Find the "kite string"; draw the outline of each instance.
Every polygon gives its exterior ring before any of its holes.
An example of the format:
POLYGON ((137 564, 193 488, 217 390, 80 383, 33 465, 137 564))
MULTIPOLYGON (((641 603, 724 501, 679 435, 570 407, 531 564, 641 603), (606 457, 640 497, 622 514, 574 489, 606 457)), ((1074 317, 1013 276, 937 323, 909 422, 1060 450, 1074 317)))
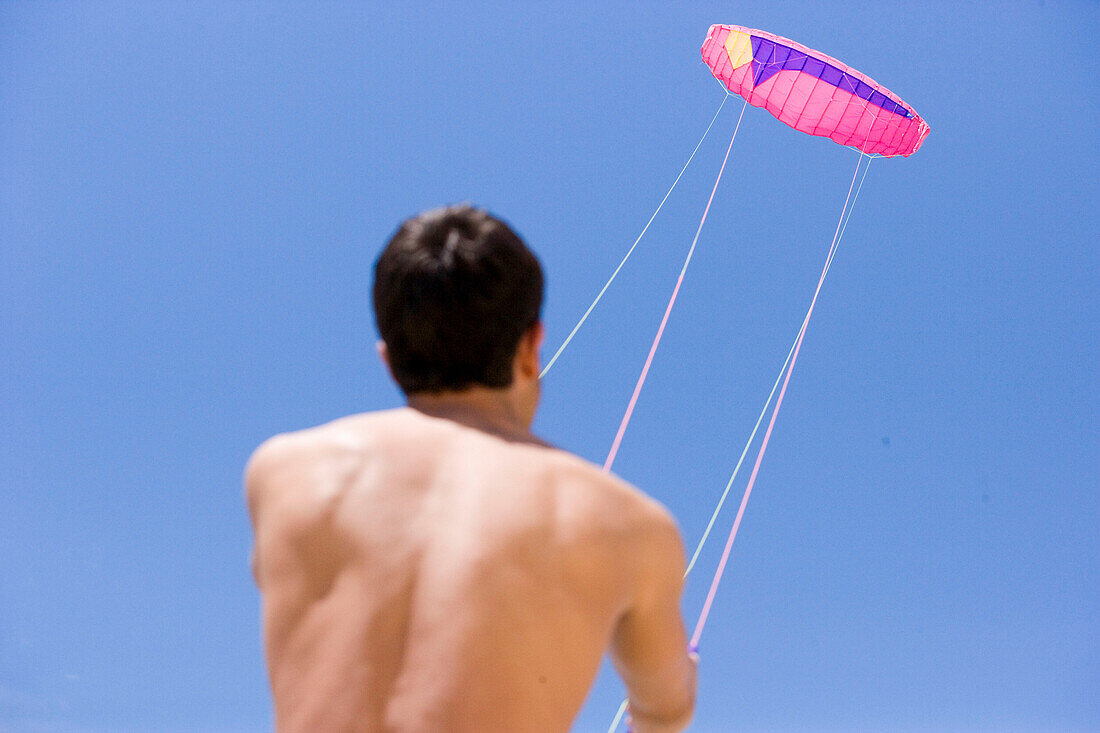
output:
POLYGON ((730 478, 712 514, 705 530, 684 572, 684 579, 688 576, 693 568, 707 540, 741 467, 749 449, 754 441, 759 428, 770 404, 778 388, 794 350, 794 341, 775 380, 772 388, 762 408, 755 424, 737 462, 730 478))
MULTIPOLYGON (((735 480, 747 452, 752 443, 777 387, 786 372, 789 380, 788 365, 800 345, 812 313, 817 294, 829 270, 838 245, 843 236, 867 174, 870 160, 877 156, 867 154, 868 162, 863 171, 853 198, 851 185, 841 214, 841 218, 827 257, 814 297, 776 380, 716 508, 684 574, 685 579, 696 561, 735 480)), ((706 603, 689 646, 690 650, 697 651, 699 639, 719 581, 722 574, 755 480, 756 473, 779 408, 777 403, 750 481, 741 502, 736 520, 711 587, 706 603)), ((627 709, 628 701, 623 699, 608 729, 608 733, 615 733, 627 709)), ((864 155, 861 151, 853 178, 853 185, 864 155)), ((780 396, 780 402, 786 389, 787 380, 783 380, 783 390, 780 396)))
POLYGON ((649 227, 671 194, 698 151, 731 94, 727 92, 715 114, 683 167, 640 233, 608 280, 572 330, 542 370, 539 377, 543 378, 558 359, 597 305, 646 233, 649 227))
POLYGON ((628 702, 625 698, 621 703, 614 718, 609 727, 607 733, 613 733, 617 730, 618 726, 624 715, 628 705, 628 702))
POLYGON ((723 174, 748 101, 743 106, 717 177, 671 296, 631 398, 603 467, 604 474, 609 472, 616 456, 659 344, 698 241, 719 184, 723 174))
POLYGON ((688 648, 696 649, 711 608, 716 592, 728 560, 732 546, 738 530, 774 427, 775 422, 784 397, 799 354, 801 345, 822 286, 840 240, 840 236, 846 220, 846 215, 850 216, 849 201, 854 208, 852 195, 864 154, 861 153, 857 163, 827 257, 810 305, 798 334, 788 367, 759 450, 736 517, 690 642, 688 648))
MULTIPOLYGON (((688 564, 684 574, 685 579, 693 568, 703 548, 707 541, 719 514, 738 475, 748 451, 755 439, 756 435, 771 402, 782 380, 798 340, 796 334, 796 339, 792 342, 791 346, 753 428, 745 444, 733 471, 720 497, 703 534, 688 564)), ((841 229, 838 241, 842 239, 853 209, 855 201, 858 197, 869 167, 869 160, 875 156, 869 156, 868 163, 864 170, 852 201, 852 205, 848 207, 847 216, 841 229)), ((826 262, 825 272, 827 273, 832 261, 830 257, 826 262)), ((799 334, 804 326, 799 328, 799 334)), ((804 317, 803 324, 807 321, 804 317)))

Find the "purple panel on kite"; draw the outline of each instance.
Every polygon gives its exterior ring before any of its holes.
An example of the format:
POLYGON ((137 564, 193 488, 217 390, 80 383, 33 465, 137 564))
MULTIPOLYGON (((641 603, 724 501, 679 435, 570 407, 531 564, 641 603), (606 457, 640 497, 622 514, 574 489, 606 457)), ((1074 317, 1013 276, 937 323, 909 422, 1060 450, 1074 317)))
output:
POLYGON ((753 53, 752 65, 753 71, 753 87, 758 86, 779 72, 785 70, 794 70, 811 75, 869 102, 885 110, 910 119, 913 114, 866 83, 834 66, 803 52, 768 39, 752 35, 751 42, 753 53))

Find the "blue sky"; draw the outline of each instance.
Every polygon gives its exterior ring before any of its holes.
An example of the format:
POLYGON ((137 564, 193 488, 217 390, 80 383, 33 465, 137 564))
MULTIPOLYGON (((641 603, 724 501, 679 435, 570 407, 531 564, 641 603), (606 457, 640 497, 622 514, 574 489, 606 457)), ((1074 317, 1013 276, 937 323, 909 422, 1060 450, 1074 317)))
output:
MULTIPOLYGON (((911 159, 874 160, 812 322, 704 639, 696 731, 1083 731, 1100 729, 1100 348, 1100 163, 1097 152, 1100 5, 1048 2, 444 3, 0 3, 0 727, 3 731, 251 731, 271 728, 239 475, 249 453, 266 436, 401 402, 376 359, 368 295, 372 262, 398 221, 424 208, 469 199, 506 217, 537 251, 548 274, 548 347, 562 340, 658 205, 724 95, 698 52, 710 23, 733 23, 776 32, 841 59, 891 88, 931 123, 931 136, 911 159)), ((811 297, 858 154, 748 108, 688 275, 616 464, 616 471, 666 503, 694 545, 739 454, 811 297)), ((537 431, 594 462, 604 458, 701 214, 741 106, 732 98, 628 266, 546 381, 537 431)), ((727 509, 684 595, 684 615, 694 623, 733 514, 727 509)), ((603 673, 575 728, 605 731, 623 690, 603 673)))

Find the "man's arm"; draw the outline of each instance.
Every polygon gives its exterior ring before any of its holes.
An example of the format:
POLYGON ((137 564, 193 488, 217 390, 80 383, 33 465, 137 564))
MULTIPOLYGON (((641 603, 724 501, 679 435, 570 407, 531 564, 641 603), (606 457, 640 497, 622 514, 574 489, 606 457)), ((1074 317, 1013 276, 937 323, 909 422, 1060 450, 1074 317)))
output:
POLYGON ((683 547, 676 525, 662 510, 638 537, 636 589, 634 601, 620 620, 613 636, 611 652, 613 661, 627 687, 634 730, 638 733, 673 733, 686 727, 693 713, 696 685, 696 663, 694 655, 688 655, 686 634, 679 607, 685 565, 683 547))

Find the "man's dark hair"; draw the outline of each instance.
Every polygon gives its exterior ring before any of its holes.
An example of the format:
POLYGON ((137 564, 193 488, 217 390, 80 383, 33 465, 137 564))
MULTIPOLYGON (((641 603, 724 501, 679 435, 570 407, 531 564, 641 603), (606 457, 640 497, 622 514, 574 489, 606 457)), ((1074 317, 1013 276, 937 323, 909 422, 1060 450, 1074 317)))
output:
POLYGON ((475 385, 501 389, 513 383, 512 364, 521 337, 538 321, 543 293, 543 275, 537 258, 507 224, 486 212, 464 204, 425 212, 402 223, 374 265, 373 301, 378 329, 387 347, 390 368, 396 381, 406 394, 462 389, 475 385))

